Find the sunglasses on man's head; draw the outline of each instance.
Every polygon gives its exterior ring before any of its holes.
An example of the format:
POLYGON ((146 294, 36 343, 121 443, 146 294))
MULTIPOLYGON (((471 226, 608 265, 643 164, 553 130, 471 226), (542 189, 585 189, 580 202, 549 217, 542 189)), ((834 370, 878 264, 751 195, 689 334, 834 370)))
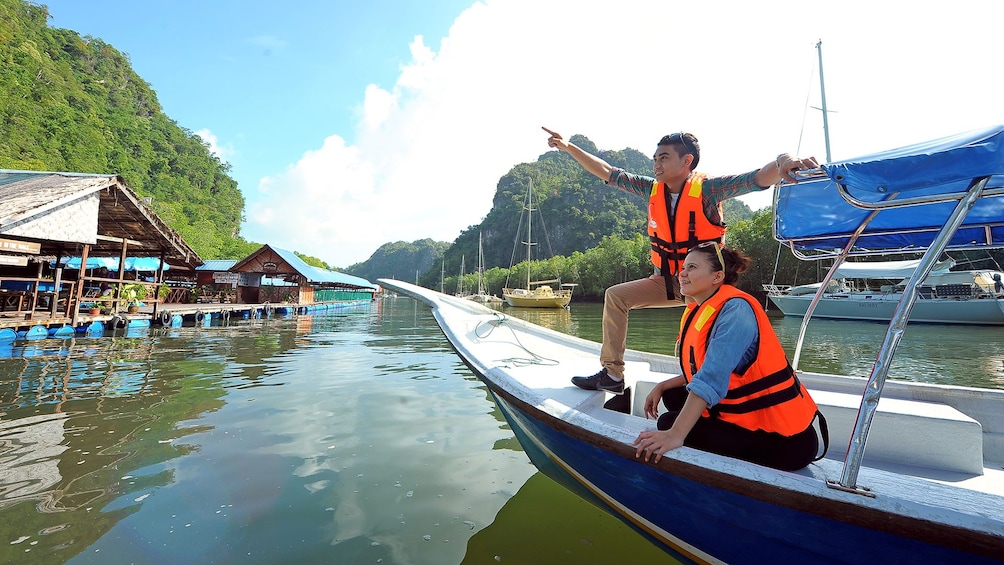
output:
POLYGON ((664 137, 660 144, 680 144, 684 146, 685 154, 689 153, 696 156, 697 152, 694 143, 698 141, 693 135, 682 132, 677 132, 664 137))

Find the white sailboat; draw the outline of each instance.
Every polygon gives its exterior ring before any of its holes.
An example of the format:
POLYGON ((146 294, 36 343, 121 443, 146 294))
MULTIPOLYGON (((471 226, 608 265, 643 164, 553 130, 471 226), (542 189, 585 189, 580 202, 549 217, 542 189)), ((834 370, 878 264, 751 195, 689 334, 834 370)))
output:
POLYGON ((469 299, 485 304, 501 304, 504 300, 494 295, 488 293, 484 285, 484 256, 481 233, 479 233, 478 268, 478 289, 476 294, 468 296, 469 299))
POLYGON ((525 242, 527 251, 527 276, 525 288, 503 288, 503 297, 508 305, 516 307, 555 308, 567 307, 570 302, 572 292, 569 285, 563 285, 557 290, 550 286, 551 283, 561 283, 558 279, 531 281, 530 271, 531 251, 533 244, 531 227, 533 210, 532 203, 532 179, 528 186, 524 211, 528 212, 527 219, 527 238, 525 242))
MULTIPOLYGON (((816 318, 881 321, 889 322, 920 260, 906 261, 887 261, 844 263, 837 268, 825 290, 816 298, 821 282, 793 287, 782 285, 763 285, 769 297, 785 316, 804 317, 815 300, 816 304, 810 315, 816 318)), ((918 287, 918 297, 909 323, 929 323, 979 325, 1004 325, 1004 296, 1001 272, 989 270, 969 270, 951 271, 954 261, 945 261, 936 266, 918 287)))

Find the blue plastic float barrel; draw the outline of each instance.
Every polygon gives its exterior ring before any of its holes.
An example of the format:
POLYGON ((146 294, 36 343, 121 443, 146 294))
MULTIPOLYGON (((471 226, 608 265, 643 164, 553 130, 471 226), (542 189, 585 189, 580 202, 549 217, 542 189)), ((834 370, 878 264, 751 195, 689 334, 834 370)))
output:
POLYGON ((59 338, 63 338, 72 337, 75 335, 75 331, 73 327, 68 325, 66 325, 56 328, 52 328, 48 329, 48 335, 52 337, 59 338))
POLYGON ((31 340, 39 339, 43 339, 48 337, 48 331, 45 327, 40 325, 36 325, 31 327, 25 334, 24 338, 31 340))

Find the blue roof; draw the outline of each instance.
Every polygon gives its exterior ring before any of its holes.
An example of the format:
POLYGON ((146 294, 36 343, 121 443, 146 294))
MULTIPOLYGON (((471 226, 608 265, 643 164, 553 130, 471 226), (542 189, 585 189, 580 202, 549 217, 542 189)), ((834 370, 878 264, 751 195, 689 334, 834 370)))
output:
POLYGON ((227 271, 237 263, 237 260, 225 259, 216 259, 214 260, 207 260, 200 266, 196 267, 195 271, 227 271))
MULTIPOLYGON (((839 193, 838 188, 862 202, 871 203, 963 193, 977 179, 990 176, 987 189, 1004 186, 1004 126, 997 126, 822 166, 826 177, 780 186, 776 196, 775 237, 798 251, 812 250, 832 252, 843 248, 871 212, 852 205, 839 193)), ((884 209, 879 212, 863 231, 852 254, 876 254, 896 252, 921 252, 928 248, 958 203, 957 199, 951 201, 884 209)), ((1004 197, 983 197, 976 202, 948 245, 948 249, 984 249, 1004 247, 1004 197)))
POLYGON ((305 262, 293 252, 268 246, 287 263, 310 281, 317 283, 326 283, 365 288, 377 289, 376 285, 365 279, 334 271, 313 267, 305 262))

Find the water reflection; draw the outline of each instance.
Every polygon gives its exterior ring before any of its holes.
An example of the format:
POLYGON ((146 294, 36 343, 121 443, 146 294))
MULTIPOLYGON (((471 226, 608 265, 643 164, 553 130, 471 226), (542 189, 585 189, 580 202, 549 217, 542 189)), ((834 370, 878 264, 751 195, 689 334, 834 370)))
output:
POLYGON ((70 339, 33 357, 0 361, 0 459, 6 479, 0 485, 0 534, 12 543, 0 544, 0 561, 24 561, 26 556, 48 563, 142 562, 147 563, 232 561, 237 554, 262 562, 460 562, 469 537, 492 521, 497 511, 535 471, 517 447, 485 389, 450 350, 427 308, 405 299, 355 311, 287 319, 253 320, 222 327, 145 329, 143 338, 70 339))
POLYGON ((680 563, 653 545, 641 540, 626 526, 609 518, 605 512, 580 498, 542 474, 538 473, 527 480, 516 496, 512 497, 499 512, 492 524, 475 534, 470 540, 462 564, 467 565, 486 565, 500 563, 624 563, 673 564, 680 563))
POLYGON ((42 555, 69 557, 105 535, 119 520, 137 511, 137 504, 115 504, 115 500, 150 488, 167 486, 174 480, 169 471, 151 473, 146 479, 126 475, 122 470, 157 464, 190 453, 190 448, 171 442, 199 430, 202 426, 185 427, 180 420, 220 408, 221 388, 205 381, 201 376, 219 372, 211 365, 200 365, 187 350, 179 361, 188 367, 177 379, 164 372, 171 364, 153 366, 152 357, 170 360, 170 348, 161 354, 149 339, 107 338, 99 344, 93 339, 68 339, 52 350, 48 344, 39 344, 41 355, 0 363, 0 401, 2 405, 0 459, 3 463, 2 533, 10 540, 22 540, 17 545, 0 546, 0 560, 7 562, 29 550, 42 555))
POLYGON ((27 417, 16 420, 0 420, 0 510, 21 502, 34 500, 40 509, 54 507, 54 497, 50 489, 62 480, 58 465, 60 455, 67 450, 67 446, 62 445, 65 435, 64 425, 66 420, 66 413, 27 417))
MULTIPOLYGON (((905 331, 889 371, 889 378, 921 382, 990 388, 1004 388, 1004 365, 1001 345, 1004 341, 1004 328, 980 326, 950 326, 930 324, 910 324, 905 331)), ((881 323, 834 320, 812 320, 808 326, 799 369, 864 377, 869 376, 881 345, 887 326, 881 323)), ((794 351, 801 322, 800 318, 779 318, 771 321, 787 351, 794 351)))
POLYGON ((565 334, 578 335, 580 329, 569 308, 517 308, 504 305, 494 307, 501 312, 565 334))

